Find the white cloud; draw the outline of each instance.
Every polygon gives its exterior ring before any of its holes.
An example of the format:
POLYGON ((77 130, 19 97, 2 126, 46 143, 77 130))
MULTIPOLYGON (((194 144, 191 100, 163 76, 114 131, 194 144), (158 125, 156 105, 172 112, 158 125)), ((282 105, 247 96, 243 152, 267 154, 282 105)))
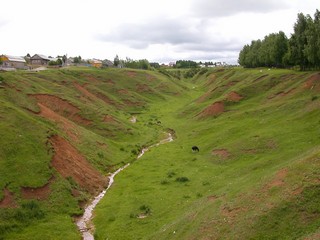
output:
POLYGON ((85 58, 107 58, 112 59, 117 54, 122 57, 130 57, 136 59, 146 58, 153 61, 168 61, 182 59, 198 59, 209 60, 219 58, 231 61, 236 61, 239 50, 253 39, 261 38, 270 33, 282 30, 287 34, 291 32, 298 12, 313 15, 318 4, 313 0, 279 0, 256 1, 252 0, 241 0, 237 1, 225 0, 166 0, 158 1, 138 0, 134 1, 124 0, 115 1, 93 0, 59 0, 48 2, 41 0, 12 0, 1 3, 0 35, 4 36, 1 41, 3 53, 18 55, 41 53, 53 56, 66 53, 70 56, 80 55, 85 58))

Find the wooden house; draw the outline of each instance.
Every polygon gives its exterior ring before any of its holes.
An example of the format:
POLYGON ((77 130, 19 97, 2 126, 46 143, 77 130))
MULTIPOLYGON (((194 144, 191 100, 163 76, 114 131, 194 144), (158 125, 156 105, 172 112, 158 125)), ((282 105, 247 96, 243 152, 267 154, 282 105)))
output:
POLYGON ((48 65, 49 62, 55 59, 51 58, 50 58, 44 55, 36 54, 30 58, 30 63, 33 65, 48 65))
POLYGON ((26 69, 26 62, 24 58, 23 57, 7 55, 0 55, 1 62, 2 62, 1 66, 4 68, 11 68, 22 69, 26 69))

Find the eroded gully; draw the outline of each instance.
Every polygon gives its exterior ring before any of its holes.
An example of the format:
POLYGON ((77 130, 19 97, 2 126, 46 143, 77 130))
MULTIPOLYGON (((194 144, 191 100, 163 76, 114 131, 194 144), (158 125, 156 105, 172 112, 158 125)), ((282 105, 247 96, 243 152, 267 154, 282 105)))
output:
MULTIPOLYGON (((129 163, 124 166, 120 168, 113 173, 109 176, 109 183, 106 189, 103 190, 100 194, 96 196, 90 204, 85 207, 85 210, 83 215, 78 219, 76 223, 78 228, 82 235, 83 239, 84 240, 94 240, 93 231, 94 227, 92 221, 93 215, 92 217, 93 211, 96 206, 105 195, 108 190, 112 185, 114 181, 114 177, 120 172, 126 168, 131 164, 129 163)), ((167 138, 162 140, 158 143, 150 146, 146 148, 143 148, 137 158, 138 159, 141 157, 151 148, 173 141, 173 137, 171 133, 168 133, 168 137, 167 138)))

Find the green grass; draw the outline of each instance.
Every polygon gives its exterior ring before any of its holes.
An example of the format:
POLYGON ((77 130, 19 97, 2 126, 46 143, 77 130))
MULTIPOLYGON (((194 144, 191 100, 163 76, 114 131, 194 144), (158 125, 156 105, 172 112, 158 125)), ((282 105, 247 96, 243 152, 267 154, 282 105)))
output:
MULTIPOLYGON (((114 185, 96 208, 94 222, 96 239, 298 239, 319 232, 319 187, 318 183, 320 144, 319 119, 320 93, 315 89, 305 89, 305 80, 314 73, 296 72, 290 70, 244 69, 215 69, 189 73, 185 70, 163 72, 117 69, 98 70, 85 68, 72 68, 33 73, 22 72, 10 73, 0 73, 4 85, 0 90, 0 128, 2 132, 0 152, 0 189, 7 189, 14 194, 17 208, 0 208, 0 239, 62 239, 79 239, 80 235, 72 221, 72 217, 83 212, 78 204, 90 198, 89 194, 78 186, 72 178, 64 179, 50 164, 53 153, 47 139, 55 133, 65 138, 103 175, 129 162, 133 163, 116 177, 114 185), (62 125, 35 114, 40 111, 33 94, 49 94, 63 99, 79 109, 78 115, 91 121, 88 125, 71 120, 77 139, 75 140, 64 130, 62 125), (45 185, 53 175, 56 179, 51 186, 51 193, 46 200, 28 200, 22 198, 21 187, 39 187, 45 185), (176 137, 174 141, 151 149, 139 160, 135 160, 140 148, 154 144, 164 138, 166 129, 174 129, 176 137), (218 101, 223 102, 225 111, 218 116, 197 117, 205 108, 218 101), (237 92, 244 98, 238 102, 228 101, 227 97, 230 92, 237 92), (29 216, 26 222, 18 221, 16 216, 29 216), (200 153, 193 153, 190 148, 195 145, 200 148, 200 153), (103 122, 105 115, 111 116, 115 121, 103 122), (228 155, 214 154, 214 150, 224 150, 228 155), (137 123, 129 121, 132 115, 137 116, 137 123), (284 176, 277 176, 284 170, 284 176), (30 204, 35 207, 26 210, 30 204), (72 194, 77 189, 78 195, 72 194)), ((69 118, 69 114, 63 113, 64 118, 69 118)), ((4 192, 0 191, 0 200, 4 192)))

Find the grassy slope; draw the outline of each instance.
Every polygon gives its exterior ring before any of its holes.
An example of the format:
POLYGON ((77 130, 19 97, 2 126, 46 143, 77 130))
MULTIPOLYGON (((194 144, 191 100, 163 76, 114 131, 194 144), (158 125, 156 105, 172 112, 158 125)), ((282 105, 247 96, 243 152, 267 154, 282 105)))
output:
POLYGON ((153 149, 123 172, 118 175, 114 186, 96 209, 95 226, 97 239, 281 239, 303 239, 307 236, 315 240, 320 233, 319 174, 320 143, 319 132, 319 79, 308 86, 307 80, 313 73, 305 73, 282 70, 263 71, 238 69, 210 72, 195 78, 189 83, 190 91, 188 96, 181 95, 176 99, 160 105, 155 103, 147 114, 156 114, 166 126, 175 129, 177 138, 174 142, 153 149), (225 110, 221 115, 213 116, 197 117, 200 112, 211 104, 218 101, 224 103, 225 110), (238 93, 244 98, 238 102, 224 100, 231 91, 238 93), (201 151, 197 154, 191 152, 192 145, 198 145, 201 151), (229 154, 227 156, 212 153, 222 149, 229 154), (177 181, 178 177, 186 177, 190 180, 186 182, 177 181), (147 217, 142 219, 136 217, 147 213, 147 217))
POLYGON ((112 69, 105 70, 83 69, 52 70, 35 73, 28 72, 0 73, 1 80, 0 97, 0 127, 2 135, 0 139, 0 199, 4 199, 5 189, 13 194, 13 198, 7 207, 0 208, 0 239, 62 239, 78 239, 80 236, 71 217, 82 212, 77 204, 89 199, 89 194, 71 179, 64 179, 56 170, 51 167, 53 152, 48 141, 52 135, 59 135, 71 143, 88 161, 104 175, 127 162, 134 160, 138 151, 142 146, 156 142, 162 135, 163 127, 157 124, 156 116, 140 117, 140 112, 146 112, 152 102, 165 101, 179 92, 183 92, 182 87, 161 75, 154 72, 135 71, 112 69), (36 96, 43 97, 49 95, 49 101, 42 100, 67 123, 63 123, 50 120, 38 115, 40 109, 37 103, 36 96), (27 199, 22 195, 22 186, 36 189, 45 186, 49 184, 50 194, 44 198, 36 195, 27 199), (73 106, 78 109, 77 118, 62 105, 73 106), (138 121, 134 124, 129 121, 132 115, 137 115, 138 121), (80 119, 89 120, 89 124, 80 119), (53 175, 54 181, 50 182, 53 175), (75 191, 79 193, 72 195, 75 191), (58 99, 58 103, 53 102, 58 99))
MULTIPOLYGON (((135 158, 135 152, 144 145, 150 145, 162 138, 164 129, 171 128, 176 131, 177 139, 173 142, 155 148, 118 175, 115 184, 96 210, 95 226, 97 239, 290 239, 308 237, 315 240, 320 233, 319 224, 320 205, 318 201, 320 193, 318 182, 319 170, 319 89, 318 80, 310 84, 305 82, 313 73, 304 73, 281 70, 264 71, 239 69, 202 71, 191 80, 174 80, 158 73, 120 69, 96 70, 84 68, 46 71, 37 73, 1 73, 0 104, 0 127, 2 134, 0 141, 0 189, 6 189, 14 194, 16 208, 0 208, 0 239, 73 239, 81 238, 70 216, 81 213, 78 202, 88 199, 89 195, 71 179, 63 179, 50 165, 53 153, 47 142, 51 135, 58 134, 71 143, 94 166, 104 175, 135 158), (89 125, 77 121, 64 109, 55 111, 71 121, 76 138, 61 125, 33 113, 41 111, 33 94, 46 94, 60 98, 77 107, 81 117, 90 121, 89 125), (49 182, 53 175, 55 180, 50 184, 51 193, 45 200, 25 199, 21 193, 21 187, 41 187, 49 182), (215 102, 223 102, 225 111, 215 116, 205 116, 198 114, 215 102), (240 102, 227 101, 226 96, 231 92, 238 92, 243 98, 240 102), (200 147, 200 153, 192 153, 191 148, 194 144, 200 147), (129 120, 132 115, 137 116, 139 122, 132 124, 129 120), (227 152, 227 156, 211 153, 222 149, 227 152), (71 194, 74 190, 81 192, 75 197, 71 194), (141 219, 136 217, 144 214, 148 217, 141 219), (102 121, 107 116, 108 121, 102 121)), ((5 192, 0 191, 0 200, 5 192)))

